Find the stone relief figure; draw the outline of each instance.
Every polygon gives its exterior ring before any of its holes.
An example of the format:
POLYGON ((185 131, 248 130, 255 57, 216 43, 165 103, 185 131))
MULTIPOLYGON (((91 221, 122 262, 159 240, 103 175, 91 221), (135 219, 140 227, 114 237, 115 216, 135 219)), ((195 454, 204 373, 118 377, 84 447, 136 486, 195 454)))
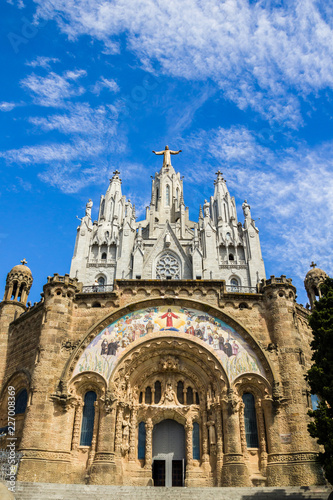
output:
POLYGON ((91 217, 91 211, 93 204, 92 200, 90 199, 89 199, 86 205, 85 216, 89 217, 90 219, 91 217))
POLYGON ((244 204, 243 202, 242 207, 245 219, 246 218, 251 218, 250 206, 247 202, 247 200, 244 200, 244 204))
POLYGON ((126 453, 128 451, 129 447, 129 437, 131 425, 129 419, 130 415, 126 415, 122 422, 122 449, 123 453, 126 453))
POLYGON ((206 199, 204 202, 203 208, 204 212, 204 216, 206 217, 210 217, 210 205, 206 199))
POLYGON ((161 401, 160 405, 169 406, 178 405, 177 400, 175 392, 173 389, 171 381, 169 380, 166 385, 166 388, 162 398, 161 397, 161 401))
POLYGON ((215 445, 216 443, 215 423, 213 420, 212 420, 211 420, 207 422, 207 425, 209 433, 209 441, 210 445, 215 445))
POLYGON ((178 154, 183 151, 182 150, 174 151, 169 149, 169 148, 166 144, 165 149, 166 150, 159 151, 157 152, 153 150, 152 152, 157 155, 164 155, 163 164, 163 166, 171 165, 171 154, 174 155, 178 154))

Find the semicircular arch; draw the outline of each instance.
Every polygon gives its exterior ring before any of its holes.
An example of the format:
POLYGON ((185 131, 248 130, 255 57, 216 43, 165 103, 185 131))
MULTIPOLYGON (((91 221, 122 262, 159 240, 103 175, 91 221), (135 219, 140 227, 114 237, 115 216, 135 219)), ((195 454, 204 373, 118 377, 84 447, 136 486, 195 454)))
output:
MULTIPOLYGON (((169 308, 176 307, 180 307, 184 309, 193 309, 199 312, 205 313, 225 323, 234 329, 239 335, 250 347, 254 351, 260 362, 265 372, 265 376, 269 381, 272 386, 276 378, 273 366, 261 348, 247 328, 229 314, 227 315, 222 311, 206 303, 187 298, 183 299, 175 298, 158 298, 156 297, 132 303, 124 307, 119 308, 112 313, 108 313, 105 317, 94 324, 83 337, 76 348, 74 349, 63 370, 61 381, 63 387, 67 386, 68 382, 73 375, 74 368, 83 352, 96 337, 106 328, 118 320, 144 308, 154 308, 165 307, 169 308)), ((185 339, 188 340, 188 334, 185 339)))

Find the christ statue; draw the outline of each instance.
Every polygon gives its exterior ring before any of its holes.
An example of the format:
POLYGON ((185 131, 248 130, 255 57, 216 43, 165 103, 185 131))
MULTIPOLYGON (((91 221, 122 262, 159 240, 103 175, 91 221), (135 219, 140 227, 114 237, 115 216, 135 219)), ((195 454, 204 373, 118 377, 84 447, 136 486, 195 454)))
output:
POLYGON ((178 154, 183 151, 182 150, 176 151, 170 150, 167 144, 165 147, 165 150, 156 152, 157 151, 152 151, 154 154, 159 155, 164 155, 163 163, 163 167, 169 165, 171 165, 171 159, 170 154, 174 155, 178 154))

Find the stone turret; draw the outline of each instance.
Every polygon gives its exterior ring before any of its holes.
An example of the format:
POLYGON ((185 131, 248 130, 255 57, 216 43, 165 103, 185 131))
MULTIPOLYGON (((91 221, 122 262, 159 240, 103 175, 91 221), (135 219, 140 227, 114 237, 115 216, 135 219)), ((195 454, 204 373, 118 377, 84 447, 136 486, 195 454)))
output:
POLYGON ((27 266, 27 262, 24 258, 20 264, 13 267, 7 276, 4 297, 3 301, 0 304, 0 350, 1 354, 0 359, 0 386, 4 375, 4 374, 8 341, 8 333, 10 323, 20 316, 27 309, 26 306, 27 299, 32 285, 33 279, 31 271, 27 266))
POLYGON ((328 276, 325 271, 316 267, 316 265, 313 261, 310 266, 311 268, 306 275, 304 282, 305 287, 309 300, 311 309, 315 308, 314 307, 315 301, 320 299, 321 295, 320 285, 323 283, 328 276))
POLYGON ((19 265, 14 266, 7 276, 4 297, 3 301, 11 301, 22 304, 24 306, 26 305, 27 299, 32 285, 33 279, 31 271, 27 265, 26 266, 27 262, 24 258, 19 265))

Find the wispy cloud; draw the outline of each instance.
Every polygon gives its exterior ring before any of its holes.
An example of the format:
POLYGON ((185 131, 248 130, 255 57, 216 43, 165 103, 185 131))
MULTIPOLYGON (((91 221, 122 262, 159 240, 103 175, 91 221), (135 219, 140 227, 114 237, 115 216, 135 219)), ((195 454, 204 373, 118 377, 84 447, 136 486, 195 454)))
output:
POLYGON ((333 89, 333 29, 328 8, 320 9, 316 0, 285 2, 244 2, 240 0, 198 2, 194 0, 170 0, 167 4, 142 0, 133 0, 130 10, 126 1, 120 0, 89 3, 84 0, 35 0, 39 5, 37 16, 56 19, 61 29, 72 39, 87 34, 112 46, 120 34, 126 33, 128 48, 138 55, 146 69, 194 81, 210 79, 218 84, 226 97, 236 103, 240 109, 252 108, 270 121, 275 120, 295 128, 303 123, 300 110, 300 99, 326 89, 333 89))
POLYGON ((117 93, 120 90, 118 85, 116 81, 112 79, 107 79, 103 77, 101 77, 95 84, 92 89, 93 93, 99 96, 100 92, 104 89, 106 89, 113 93, 117 93))
POLYGON ((17 103, 9 102, 0 102, 0 111, 7 112, 8 112, 14 109, 14 108, 19 105, 17 103))
POLYGON ((75 71, 68 71, 61 75, 51 72, 45 77, 34 74, 34 73, 21 80, 21 86, 29 91, 33 97, 33 102, 38 105, 48 107, 62 107, 67 99, 84 94, 86 89, 76 83, 76 80, 86 75, 86 71, 82 70, 77 70, 75 71))
POLYGON ((50 69, 51 67, 51 63, 53 64, 61 61, 57 58, 46 57, 42 56, 38 56, 38 57, 31 61, 29 61, 25 63, 26 65, 34 68, 36 67, 40 67, 46 69, 50 69))
POLYGON ((332 218, 333 208, 333 140, 312 148, 303 142, 292 148, 283 148, 273 152, 258 142, 258 134, 250 131, 243 127, 233 127, 229 129, 220 128, 215 130, 198 132, 183 139, 183 150, 196 151, 196 161, 189 172, 189 180, 195 183, 204 182, 203 164, 207 175, 211 179, 216 168, 220 166, 226 177, 231 195, 244 193, 252 207, 252 216, 256 218, 260 217, 266 236, 263 243, 265 256, 281 265, 284 270, 303 278, 311 260, 316 258, 325 269, 333 271, 333 256, 326 250, 331 247, 333 236, 332 218))
POLYGON ((46 143, 40 145, 28 146, 10 150, 0 153, 0 157, 4 158, 8 164, 18 164, 22 166, 36 166, 39 171, 42 166, 43 171, 38 173, 41 180, 66 192, 75 192, 84 186, 96 183, 101 184, 107 182, 110 171, 114 170, 115 159, 126 149, 126 139, 124 135, 118 128, 118 124, 111 109, 107 106, 91 107, 88 103, 72 104, 68 103, 66 109, 62 112, 52 114, 46 117, 30 117, 29 121, 40 130, 47 132, 57 131, 64 135, 63 141, 56 142, 51 139, 46 143))

